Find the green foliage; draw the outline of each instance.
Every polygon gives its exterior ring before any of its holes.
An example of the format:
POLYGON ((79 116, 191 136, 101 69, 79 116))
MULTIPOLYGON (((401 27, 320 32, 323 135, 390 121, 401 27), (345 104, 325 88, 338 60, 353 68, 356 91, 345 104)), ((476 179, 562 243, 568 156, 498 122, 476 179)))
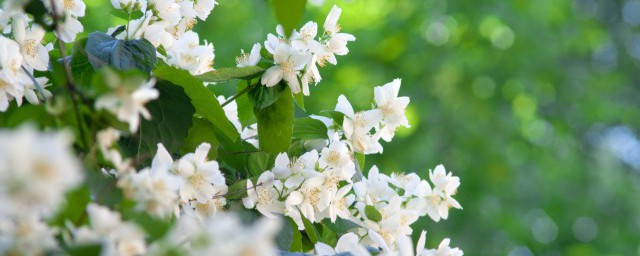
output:
POLYGON ((289 251, 294 252, 303 252, 302 238, 303 240, 302 234, 298 228, 297 224, 296 224, 292 219, 288 218, 290 225, 292 228, 291 233, 292 231, 292 239, 291 244, 289 248, 289 251))
POLYGON ((368 219, 373 221, 378 222, 381 220, 382 220, 382 216, 380 212, 372 205, 366 205, 365 208, 365 214, 368 219))
POLYGON ((254 112, 257 119, 258 129, 258 133, 264 135, 259 137, 259 142, 261 149, 268 153, 275 154, 288 151, 290 145, 293 132, 293 123, 294 119, 293 106, 293 98, 289 88, 286 87, 276 102, 268 107, 261 109, 255 108, 254 112))
POLYGON ((328 130, 324 123, 318 120, 311 118, 307 117, 305 118, 296 118, 294 121, 293 138, 301 139, 305 140, 318 139, 328 139, 327 134, 328 130))
POLYGON ((153 72, 154 75, 159 78, 170 82, 183 88, 185 92, 190 99, 191 103, 195 107, 196 113, 208 119, 214 127, 217 133, 221 134, 231 141, 234 141, 240 136, 225 115, 224 111, 215 97, 215 95, 205 87, 201 81, 187 72, 187 71, 161 64, 156 67, 153 72))
POLYGON ((187 137, 185 139, 180 151, 183 155, 194 151, 200 144, 205 142, 210 144, 211 148, 208 153, 208 159, 216 159, 217 155, 217 151, 219 143, 215 135, 215 128, 208 120, 194 116, 192 119, 192 125, 189 129, 187 137))
POLYGON ((249 173, 252 177, 258 177, 262 173, 270 169, 273 165, 275 159, 275 155, 264 152, 254 152, 249 155, 247 162, 247 166, 249 173))
POLYGON ((147 235, 146 239, 148 243, 150 243, 162 237, 171 229, 172 225, 171 221, 163 220, 143 212, 135 211, 131 210, 123 213, 124 219, 131 221, 135 223, 144 230, 147 235))
POLYGON ((304 14, 305 4, 306 6, 306 0, 271 0, 271 3, 274 9, 277 18, 280 23, 283 27, 285 32, 285 35, 289 36, 293 30, 300 22, 304 14))
POLYGON ((280 97, 283 92, 287 86, 284 82, 282 82, 272 87, 261 86, 257 86, 249 91, 248 94, 249 99, 255 108, 261 110, 274 104, 280 97))
POLYGON ((296 104, 302 111, 306 111, 304 103, 304 95, 303 93, 299 93, 294 95, 294 99, 296 104))
POLYGON ((312 243, 312 244, 316 244, 320 240, 320 236, 315 226, 307 219, 301 214, 302 218, 301 216, 304 226, 304 231, 307 236, 312 243))
POLYGON ((322 232, 321 233, 320 242, 324 243, 333 247, 335 247, 338 239, 336 231, 333 230, 330 226, 323 224, 322 223, 321 228, 322 232))
POLYGON ((235 67, 221 68, 196 76, 205 82, 224 82, 235 79, 250 79, 256 77, 260 75, 264 72, 263 68, 255 66, 248 67, 235 67))
MULTIPOLYGON (((192 116, 196 111, 182 88, 165 81, 158 81, 155 86, 160 93, 159 99, 149 102, 146 106, 152 116, 151 120, 141 120, 139 133, 133 135, 126 145, 130 148, 138 148, 133 152, 153 155, 156 153, 157 143, 162 143, 169 152, 177 152, 181 149, 191 130, 192 124, 192 116)), ((194 129, 199 129, 203 127, 197 127, 194 129)))
POLYGON ((73 246, 65 249, 65 251, 68 255, 73 256, 77 256, 96 255, 100 255, 102 248, 102 244, 80 244, 82 245, 73 246))
POLYGON ((77 226, 81 225, 87 220, 86 217, 85 209, 88 203, 91 201, 90 196, 90 189, 86 186, 81 186, 77 188, 68 192, 67 191, 65 204, 59 209, 61 209, 48 223, 55 226, 63 227, 67 221, 77 226))
POLYGON ((353 229, 359 227, 357 224, 351 221, 340 218, 337 218, 335 222, 332 222, 328 219, 323 220, 322 225, 327 227, 329 228, 339 236, 349 232, 353 229))
POLYGON ((86 89, 90 89, 91 84, 95 70, 88 58, 87 54, 85 50, 88 38, 80 38, 73 44, 71 60, 69 64, 72 72, 74 81, 78 87, 86 89))
POLYGON ((157 61, 155 48, 150 42, 145 39, 127 40, 120 40, 101 32, 92 32, 87 39, 85 50, 88 57, 89 61, 96 69, 103 66, 108 65, 122 70, 137 69, 150 73, 153 69, 157 61))

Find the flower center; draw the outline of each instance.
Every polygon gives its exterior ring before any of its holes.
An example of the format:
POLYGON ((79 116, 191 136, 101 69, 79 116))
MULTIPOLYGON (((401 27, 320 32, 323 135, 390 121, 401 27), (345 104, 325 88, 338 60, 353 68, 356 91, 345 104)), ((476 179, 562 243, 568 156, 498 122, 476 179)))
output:
POLYGON ((331 176, 327 178, 326 183, 326 187, 329 189, 333 189, 337 188, 338 182, 339 182, 339 178, 336 176, 331 176))
POLYGON ((336 164, 340 159, 340 154, 338 152, 334 151, 330 151, 329 154, 328 158, 328 162, 330 162, 336 164))
POLYGON ((258 196, 259 196, 259 200, 264 203, 269 203, 272 201, 273 197, 269 191, 270 190, 264 189, 260 189, 260 192, 258 196))
POLYGON ((203 186, 203 185, 207 183, 205 179, 201 175, 197 174, 195 175, 194 175, 189 178, 189 183, 190 181, 191 185, 198 188, 203 186))
POLYGON ((37 48, 37 41, 34 39, 26 39, 23 43, 22 45, 24 53, 29 56, 31 57, 35 57, 36 56, 37 48))
POLYGON ((287 60, 282 63, 280 63, 281 68, 283 73, 285 77, 291 77, 295 75, 295 70, 293 66, 293 64, 291 60, 287 60))
POLYGON ((75 0, 64 0, 64 7, 67 9, 73 9, 75 6, 76 5, 75 0))
POLYGON ((321 190, 317 188, 315 188, 311 190, 308 196, 308 198, 310 202, 311 205, 316 206, 320 200, 320 196, 321 190))

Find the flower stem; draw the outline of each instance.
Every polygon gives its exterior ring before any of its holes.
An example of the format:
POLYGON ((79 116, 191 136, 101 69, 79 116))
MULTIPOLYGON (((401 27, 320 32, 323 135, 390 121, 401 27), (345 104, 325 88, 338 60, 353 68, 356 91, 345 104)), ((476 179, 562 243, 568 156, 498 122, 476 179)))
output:
POLYGON ((248 86, 244 89, 233 96, 223 103, 222 102, 221 107, 223 107, 227 105, 237 98, 248 92, 256 86, 257 86, 257 83, 253 84, 250 84, 250 81, 247 81, 248 86))

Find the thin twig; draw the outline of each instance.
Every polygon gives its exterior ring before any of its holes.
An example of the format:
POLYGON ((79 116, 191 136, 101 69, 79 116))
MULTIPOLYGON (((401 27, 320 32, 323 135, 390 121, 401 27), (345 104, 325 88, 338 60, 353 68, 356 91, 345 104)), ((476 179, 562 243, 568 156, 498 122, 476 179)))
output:
POLYGON ((248 92, 256 86, 258 84, 250 84, 248 81, 248 86, 244 89, 230 98, 222 104, 221 103, 221 107, 223 107, 227 105, 237 98, 248 92))
MULTIPOLYGON (((62 58, 65 74, 66 86, 70 94, 78 128, 80 134, 81 140, 85 149, 88 148, 88 144, 86 140, 84 128, 83 128, 79 111, 77 99, 78 95, 69 64, 69 61, 66 54, 64 42, 59 38, 57 40, 59 45, 61 57, 62 58)), ((58 37, 61 34, 59 30, 58 23, 59 18, 57 12, 55 2, 54 0, 50 0, 51 8, 52 12, 51 13, 53 21, 53 27, 58 37)))
POLYGON ((29 77, 35 86, 38 92, 41 96, 43 100, 43 102, 46 101, 46 97, 44 93, 43 89, 32 74, 23 66, 21 66, 21 68, 25 74, 29 77))
POLYGON ((229 152, 219 153, 219 155, 234 155, 247 154, 263 152, 263 150, 251 150, 249 151, 237 151, 229 152))

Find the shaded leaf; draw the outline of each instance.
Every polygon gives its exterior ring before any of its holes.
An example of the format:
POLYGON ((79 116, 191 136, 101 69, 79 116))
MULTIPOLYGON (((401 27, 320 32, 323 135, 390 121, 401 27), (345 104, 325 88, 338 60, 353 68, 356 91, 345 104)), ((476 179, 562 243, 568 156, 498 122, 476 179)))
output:
POLYGON ((294 115, 293 110, 293 98, 288 87, 286 87, 281 96, 274 104, 263 109, 254 108, 254 112, 256 116, 258 125, 259 142, 261 149, 268 153, 275 154, 282 152, 286 152, 289 148, 292 139, 294 115))
POLYGON ((280 24, 283 26, 286 36, 289 36, 294 28, 299 24, 303 17, 306 3, 306 0, 272 0, 271 2, 273 7, 275 11, 276 16, 280 24))
POLYGON ((304 225, 305 231, 305 232, 312 243, 315 244, 319 241, 320 236, 317 230, 313 224, 301 214, 302 215, 301 217, 304 225))
POLYGON ((275 103, 278 99, 284 90, 287 86, 283 83, 280 83, 272 87, 258 86, 250 90, 248 94, 248 98, 256 109, 263 109, 275 103))
POLYGON ((275 158, 273 155, 265 152, 256 152, 250 154, 247 161, 247 167, 251 176, 254 177, 258 176, 267 170, 269 170, 272 165, 275 158))
POLYGON ((304 102, 304 95, 301 93, 299 93, 294 95, 294 99, 297 106, 302 110, 306 112, 304 102))
POLYGON ((135 68, 150 73, 153 69, 157 61, 155 48, 150 42, 145 39, 127 40, 120 40, 101 32, 92 32, 87 39, 85 50, 90 62, 96 69, 106 65, 109 65, 121 70, 126 70, 135 68))
POLYGON ((192 119, 192 125, 188 132, 188 134, 179 152, 184 155, 191 152, 195 152, 195 150, 201 143, 205 142, 210 144, 211 148, 208 153, 208 159, 215 159, 217 156, 217 151, 219 143, 215 135, 214 126, 207 120, 203 118, 199 118, 194 116, 192 119))

